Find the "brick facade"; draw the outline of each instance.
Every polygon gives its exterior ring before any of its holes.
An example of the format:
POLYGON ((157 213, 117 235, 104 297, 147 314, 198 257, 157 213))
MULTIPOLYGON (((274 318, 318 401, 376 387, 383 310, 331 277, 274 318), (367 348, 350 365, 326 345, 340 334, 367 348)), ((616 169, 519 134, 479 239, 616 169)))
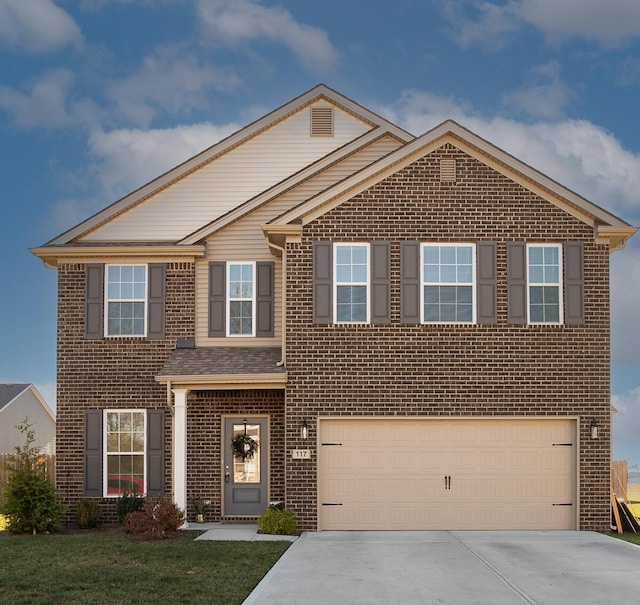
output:
MULTIPOLYGON (((287 247, 287 369, 286 418, 288 447, 314 447, 317 416, 554 416, 580 417, 579 528, 604 531, 609 527, 609 487, 610 433, 608 246, 595 243, 593 230, 584 223, 448 144, 306 225, 301 242, 287 247), (462 242, 489 240, 497 242, 498 284, 498 323, 494 325, 401 325, 400 320, 400 241, 462 242), (312 241, 362 241, 385 240, 390 242, 391 282, 391 325, 315 325, 312 321, 312 241), (585 324, 580 326, 523 326, 507 324, 506 249, 507 241, 562 242, 569 240, 584 241, 585 324), (452 186, 439 183, 439 159, 444 157, 457 159, 457 184, 452 186), (306 418, 311 434, 303 446, 298 427, 306 418), (589 425, 593 417, 599 424, 600 438, 589 439, 589 425)), ((295 511, 300 526, 308 530, 317 528, 316 451, 311 460, 293 461, 287 467, 287 505, 295 511)))

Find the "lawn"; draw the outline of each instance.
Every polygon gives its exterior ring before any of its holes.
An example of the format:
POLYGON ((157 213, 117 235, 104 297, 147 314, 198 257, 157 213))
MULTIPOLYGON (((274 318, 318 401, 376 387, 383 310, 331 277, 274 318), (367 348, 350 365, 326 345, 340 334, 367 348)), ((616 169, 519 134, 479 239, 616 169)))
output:
POLYGON ((141 542, 123 533, 108 533, 64 534, 15 536, 2 531, 0 538, 0 603, 32 605, 139 604, 220 604, 239 605, 289 546, 289 542, 234 542, 196 541, 185 539, 141 542))

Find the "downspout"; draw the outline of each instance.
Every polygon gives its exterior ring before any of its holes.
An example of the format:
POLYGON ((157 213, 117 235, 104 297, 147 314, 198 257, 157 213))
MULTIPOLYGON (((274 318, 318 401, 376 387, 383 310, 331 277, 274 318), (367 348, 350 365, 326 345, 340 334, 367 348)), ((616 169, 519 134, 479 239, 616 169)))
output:
POLYGON ((267 237, 267 243, 270 248, 280 251, 282 255, 282 278, 281 315, 282 333, 281 340, 282 344, 281 349, 281 359, 276 364, 277 367, 281 367, 285 365, 286 359, 286 263, 286 249, 274 243, 267 237))

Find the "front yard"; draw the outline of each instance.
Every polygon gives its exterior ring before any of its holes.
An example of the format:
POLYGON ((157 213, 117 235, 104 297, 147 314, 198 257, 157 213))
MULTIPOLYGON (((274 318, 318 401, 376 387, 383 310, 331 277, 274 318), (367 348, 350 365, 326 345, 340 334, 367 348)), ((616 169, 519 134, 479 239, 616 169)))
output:
POLYGON ((0 539, 0 600, 4 603, 31 605, 138 604, 199 604, 209 603, 239 605, 289 546, 289 542, 234 542, 192 541, 183 534, 177 539, 143 542, 123 533, 94 532, 77 534, 28 535, 14 536, 2 531, 0 539))

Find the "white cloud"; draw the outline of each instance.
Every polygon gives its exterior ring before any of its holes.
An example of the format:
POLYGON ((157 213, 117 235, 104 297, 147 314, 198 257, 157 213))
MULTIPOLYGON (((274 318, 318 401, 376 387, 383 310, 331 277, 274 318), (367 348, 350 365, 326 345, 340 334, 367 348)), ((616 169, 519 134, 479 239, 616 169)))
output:
POLYGON ((44 53, 57 50, 69 44, 82 44, 82 34, 78 26, 69 14, 59 7, 51 0, 0 0, 0 44, 13 50, 26 52, 32 54, 44 53))
POLYGON ((147 56, 139 70, 123 81, 113 84, 108 88, 107 95, 116 105, 121 114, 132 123, 147 126, 160 110, 174 114, 196 108, 206 107, 208 102, 207 94, 210 89, 226 92, 236 89, 241 83, 239 78, 226 70, 207 63, 202 63, 192 54, 182 52, 174 47, 157 50, 153 55, 147 56))
POLYGON ((640 465, 640 444, 638 438, 640 431, 640 386, 628 392, 620 395, 616 394, 612 395, 612 405, 617 409, 617 413, 613 415, 614 452, 615 459, 626 459, 630 465, 640 465))
POLYGON ((67 95, 73 83, 73 74, 67 69, 56 69, 48 72, 32 83, 30 92, 26 93, 4 86, 0 87, 0 108, 10 115, 15 124, 24 127, 35 127, 56 128, 68 125, 71 121, 67 109, 67 95))
POLYGON ((88 141, 89 153, 94 159, 92 170, 97 176, 107 196, 111 199, 116 199, 181 163, 239 129, 237 124, 228 124, 220 127, 209 123, 201 123, 167 129, 142 130, 138 129, 120 129, 107 132, 100 130, 92 131, 88 141))
POLYGON ((510 35, 525 24, 535 27, 545 35, 548 44, 555 45, 571 38, 582 38, 594 41, 604 47, 616 47, 640 35, 640 4, 635 0, 562 0, 511 0, 499 4, 482 0, 463 0, 453 4, 445 3, 444 13, 449 22, 453 37, 463 48, 476 44, 492 50, 504 45, 510 35))
POLYGON ((562 80, 560 74, 560 65, 556 60, 546 64, 536 66, 531 69, 532 78, 528 84, 517 90, 503 96, 503 104, 517 111, 536 118, 555 119, 562 117, 564 108, 573 97, 574 93, 562 80))
POLYGON ((340 54, 332 45, 326 32, 316 27, 297 22, 289 11, 280 6, 266 7, 253 0, 197 0, 197 10, 204 38, 208 44, 235 47, 260 39, 281 43, 293 53, 306 69, 316 72, 328 72, 337 62, 340 54))

